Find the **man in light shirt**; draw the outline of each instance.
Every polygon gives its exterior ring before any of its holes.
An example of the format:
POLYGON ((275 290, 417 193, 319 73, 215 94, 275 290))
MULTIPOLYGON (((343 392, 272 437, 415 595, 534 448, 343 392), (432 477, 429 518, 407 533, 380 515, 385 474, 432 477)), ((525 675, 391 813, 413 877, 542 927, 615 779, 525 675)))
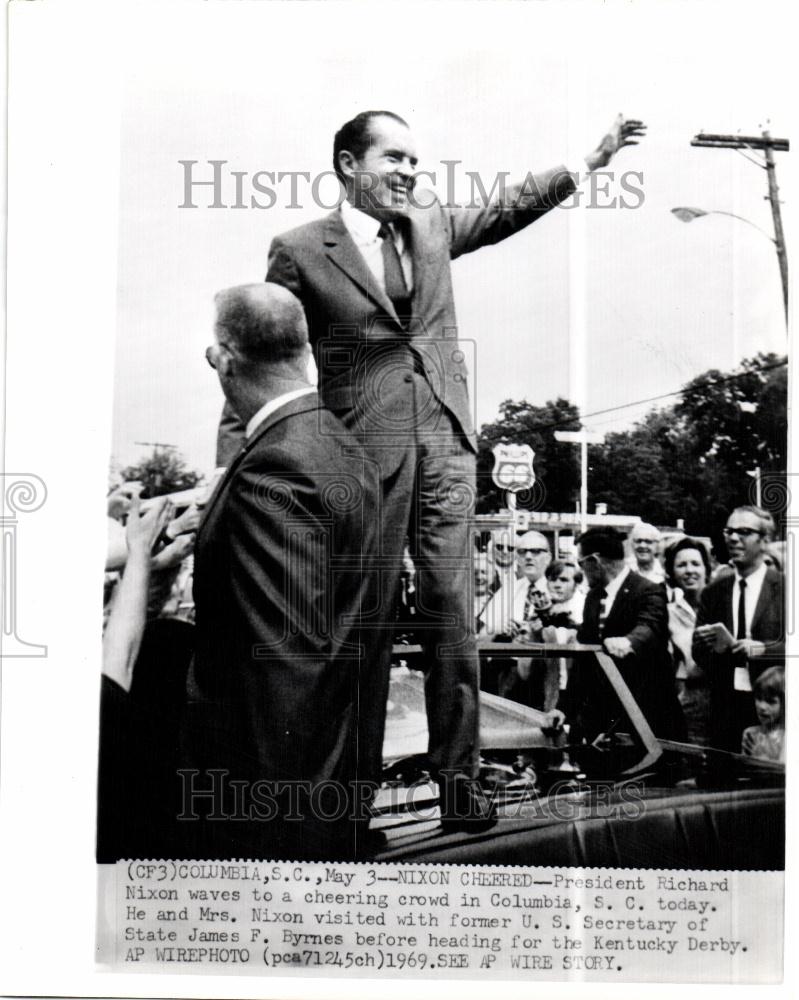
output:
POLYGON ((710 740, 713 747, 738 752, 743 730, 757 722, 751 684, 770 666, 784 666, 785 642, 783 581, 781 574, 765 565, 764 556, 774 531, 774 522, 770 514, 755 506, 741 506, 730 514, 724 532, 730 561, 734 571, 718 577, 705 588, 700 598, 692 649, 695 661, 706 671, 710 686, 710 740))

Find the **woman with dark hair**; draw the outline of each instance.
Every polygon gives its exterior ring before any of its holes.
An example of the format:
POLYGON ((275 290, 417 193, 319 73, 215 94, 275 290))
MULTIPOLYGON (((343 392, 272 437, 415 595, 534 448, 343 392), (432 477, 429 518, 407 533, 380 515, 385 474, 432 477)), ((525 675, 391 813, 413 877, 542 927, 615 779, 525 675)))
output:
POLYGON ((709 555, 703 542, 687 536, 680 539, 666 550, 665 563, 667 583, 670 647, 674 664, 679 698, 685 718, 689 741, 704 745, 708 743, 709 690, 704 673, 695 663, 691 654, 692 637, 696 622, 696 613, 701 593, 710 578, 711 568, 709 555))

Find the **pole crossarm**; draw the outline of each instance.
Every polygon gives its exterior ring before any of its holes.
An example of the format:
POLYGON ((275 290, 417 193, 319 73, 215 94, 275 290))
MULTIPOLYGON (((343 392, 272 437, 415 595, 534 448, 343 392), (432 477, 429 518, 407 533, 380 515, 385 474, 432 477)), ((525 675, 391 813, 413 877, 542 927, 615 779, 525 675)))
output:
POLYGON ((691 141, 691 146, 738 149, 749 148, 785 152, 789 152, 789 140, 780 138, 766 138, 762 136, 749 136, 699 133, 691 141))

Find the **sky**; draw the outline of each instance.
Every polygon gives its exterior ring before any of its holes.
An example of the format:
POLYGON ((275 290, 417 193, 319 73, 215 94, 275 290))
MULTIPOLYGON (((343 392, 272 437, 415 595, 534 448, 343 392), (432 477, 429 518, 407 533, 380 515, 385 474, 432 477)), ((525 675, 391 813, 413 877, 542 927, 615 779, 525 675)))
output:
MULTIPOLYGON (((685 205, 738 214, 771 233, 765 172, 735 151, 692 148, 689 140, 700 131, 756 134, 767 125, 775 136, 788 136, 785 43, 775 38, 754 52, 751 7, 705 5, 663 4, 276 4, 174 5, 132 21, 122 69, 118 278, 112 456, 117 465, 141 459, 154 441, 175 445, 192 467, 210 473, 222 394, 202 355, 212 338, 212 296, 221 287, 263 279, 271 237, 326 213, 301 179, 293 208, 289 182, 275 183, 276 203, 267 209, 235 208, 234 171, 244 171, 244 202, 255 192, 250 178, 258 171, 329 171, 333 132, 364 108, 390 108, 409 120, 420 152, 420 168, 436 172, 438 194, 446 194, 444 160, 455 160, 455 195, 468 196, 467 169, 490 182, 502 170, 512 179, 564 162, 576 169, 619 111, 648 123, 645 141, 620 153, 612 167, 644 195, 625 198, 633 207, 600 207, 622 193, 618 175, 592 207, 560 208, 504 243, 453 262, 456 309, 472 377, 472 404, 477 425, 495 419, 503 399, 526 400, 537 405, 561 395, 578 403, 584 413, 626 407, 585 421, 596 432, 622 429, 643 416, 650 406, 629 403, 672 392, 709 367, 729 369, 760 351, 786 351, 786 338, 776 254, 764 235, 729 217, 715 214, 684 225, 669 214, 672 207, 685 205), (210 187, 193 189, 194 208, 184 207, 184 160, 195 160, 193 178, 211 179, 210 160, 221 160, 225 208, 212 208, 210 187)), ((777 154, 782 199, 791 199, 788 154, 777 154)), ((330 203, 329 179, 318 191, 330 203)))

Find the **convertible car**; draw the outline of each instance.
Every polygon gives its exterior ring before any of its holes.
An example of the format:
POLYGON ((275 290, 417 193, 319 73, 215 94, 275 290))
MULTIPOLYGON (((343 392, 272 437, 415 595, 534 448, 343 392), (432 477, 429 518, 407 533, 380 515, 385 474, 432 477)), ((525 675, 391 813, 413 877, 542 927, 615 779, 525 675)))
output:
POLYGON ((481 784, 494 799, 499 819, 491 829, 478 833, 445 833, 439 823, 438 790, 425 770, 427 734, 422 675, 412 667, 422 649, 412 646, 395 648, 403 663, 392 671, 387 731, 384 747, 384 783, 375 805, 378 815, 372 826, 383 834, 386 842, 373 857, 377 861, 723 870, 779 870, 784 868, 784 766, 736 754, 656 739, 610 657, 599 647, 482 643, 482 658, 510 655, 592 657, 604 672, 619 702, 615 723, 591 743, 570 744, 567 731, 547 730, 547 718, 540 712, 489 694, 481 693, 481 784))

